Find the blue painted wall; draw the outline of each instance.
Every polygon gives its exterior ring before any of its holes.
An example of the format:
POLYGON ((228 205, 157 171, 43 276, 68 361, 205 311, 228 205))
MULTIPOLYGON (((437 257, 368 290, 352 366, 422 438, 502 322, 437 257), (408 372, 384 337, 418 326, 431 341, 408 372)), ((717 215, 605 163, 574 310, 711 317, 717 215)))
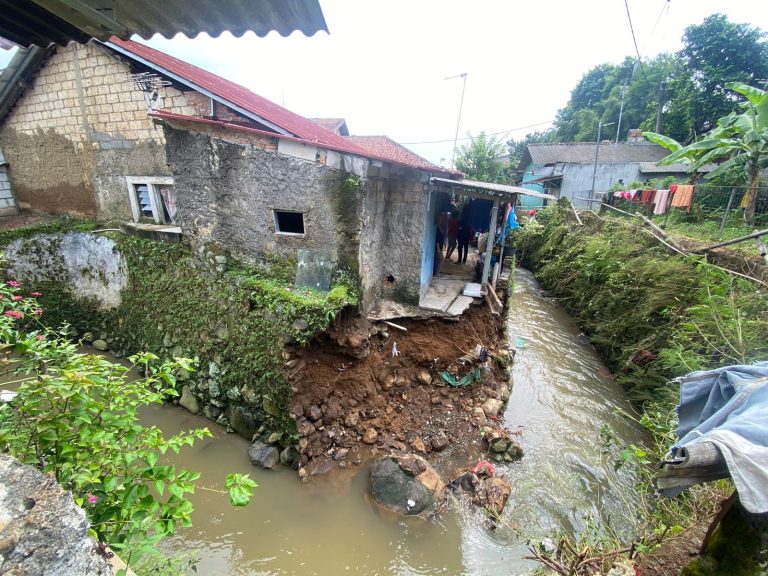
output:
MULTIPOLYGON (((539 183, 531 184, 529 182, 540 177, 533 174, 535 169, 544 167, 542 165, 531 162, 524 170, 521 187, 529 189, 538 192, 545 193, 545 189, 543 185, 539 183)), ((520 195, 520 207, 529 209, 543 206, 543 199, 520 195)))
POLYGON ((425 218, 424 229, 424 237, 420 283, 420 298, 423 298, 428 288, 433 275, 435 254, 436 234, 436 217, 439 198, 439 194, 431 190, 429 197, 429 203, 425 218))

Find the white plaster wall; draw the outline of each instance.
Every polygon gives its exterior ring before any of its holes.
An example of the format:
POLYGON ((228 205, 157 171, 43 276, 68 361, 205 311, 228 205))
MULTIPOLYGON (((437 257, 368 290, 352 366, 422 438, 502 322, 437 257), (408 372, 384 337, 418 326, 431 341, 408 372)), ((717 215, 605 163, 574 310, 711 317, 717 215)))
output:
POLYGON ((128 282, 128 271, 125 259, 111 239, 86 233, 68 233, 64 234, 41 235, 16 240, 6 247, 5 254, 7 262, 8 277, 18 280, 34 289, 35 282, 58 282, 77 298, 94 302, 102 309, 115 309, 121 304, 121 292, 128 282))

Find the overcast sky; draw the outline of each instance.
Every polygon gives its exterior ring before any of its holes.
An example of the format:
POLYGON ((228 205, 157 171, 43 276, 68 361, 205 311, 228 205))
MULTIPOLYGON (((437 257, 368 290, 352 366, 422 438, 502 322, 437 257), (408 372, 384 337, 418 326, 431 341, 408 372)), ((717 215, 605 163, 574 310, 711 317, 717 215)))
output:
MULTIPOLYGON (((307 117, 345 117, 352 134, 385 134, 436 163, 450 164, 462 88, 461 78, 444 79, 467 72, 466 88, 459 135, 504 132, 499 136, 520 138, 531 130, 544 129, 566 103, 571 89, 585 72, 601 62, 617 63, 635 52, 624 0, 473 0, 319 0, 331 35, 320 33, 308 38, 297 32, 286 38, 274 33, 263 39, 249 33, 238 39, 227 33, 215 40, 203 34, 192 40, 180 35, 171 40, 156 36, 148 44, 241 84, 259 94, 307 117), (446 140, 438 144, 414 144, 434 140, 446 140)), ((768 31, 768 2, 761 0, 627 0, 642 57, 679 49, 684 28, 716 12, 725 13, 732 22, 747 22, 768 31)), ((0 66, 5 64, 0 50, 0 66)))

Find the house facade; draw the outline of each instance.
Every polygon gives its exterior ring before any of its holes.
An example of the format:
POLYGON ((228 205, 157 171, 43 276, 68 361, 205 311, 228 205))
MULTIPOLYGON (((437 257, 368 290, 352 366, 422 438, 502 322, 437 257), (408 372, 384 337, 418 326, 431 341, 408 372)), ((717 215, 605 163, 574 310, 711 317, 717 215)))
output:
POLYGON ((331 131, 258 96, 243 87, 143 45, 114 38, 109 41, 55 48, 37 65, 24 71, 27 87, 4 105, 8 115, 0 120, 0 144, 9 168, 10 184, 20 205, 34 210, 177 228, 195 248, 213 243, 240 259, 257 259, 266 254, 295 255, 300 248, 321 255, 358 273, 363 290, 363 308, 368 308, 380 297, 417 305, 424 288, 423 255, 435 253, 428 237, 435 225, 430 220, 430 176, 457 177, 456 173, 440 168, 403 149, 362 145, 339 130, 331 131))
POLYGON ((618 183, 644 182, 649 180, 673 176, 677 182, 686 182, 690 177, 685 164, 676 164, 669 166, 657 166, 658 162, 668 155, 669 151, 660 146, 633 136, 630 142, 604 142, 599 147, 599 155, 596 162, 595 158, 597 143, 529 144, 518 168, 523 172, 522 187, 569 199, 577 208, 587 208, 594 184, 594 200, 599 201, 602 194, 618 183))

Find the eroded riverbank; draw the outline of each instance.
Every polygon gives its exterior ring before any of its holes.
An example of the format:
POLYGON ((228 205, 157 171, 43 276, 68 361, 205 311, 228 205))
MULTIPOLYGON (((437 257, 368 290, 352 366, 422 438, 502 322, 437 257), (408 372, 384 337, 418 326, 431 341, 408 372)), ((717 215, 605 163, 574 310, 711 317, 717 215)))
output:
MULTIPOLYGON (((564 311, 552 300, 541 295, 541 290, 527 271, 517 271, 517 288, 510 303, 509 327, 513 346, 520 348, 512 371, 513 391, 503 422, 509 427, 526 426, 521 441, 528 453, 520 462, 498 465, 510 478, 514 488, 500 527, 490 532, 480 509, 451 505, 437 519, 395 519, 380 512, 367 498, 367 468, 363 465, 350 481, 331 474, 304 485, 291 470, 258 471, 247 462, 246 441, 215 427, 216 438, 204 440, 180 456, 185 466, 202 471, 202 484, 219 488, 227 472, 249 473, 260 484, 248 509, 232 509, 221 495, 204 491, 193 494, 195 526, 166 542, 166 549, 176 552, 193 552, 199 556, 198 573, 219 576, 234 574, 402 574, 527 574, 535 565, 520 558, 527 553, 523 539, 559 527, 568 532, 583 529, 585 513, 617 527, 632 517, 623 497, 632 479, 613 472, 613 463, 602 460, 600 430, 605 423, 611 425, 622 442, 638 441, 640 433, 615 414, 615 409, 628 407, 624 396, 591 347, 564 311)), ((205 420, 172 406, 148 414, 146 422, 160 424, 167 432, 207 424, 205 420)), ((444 452, 445 466, 465 465, 466 455, 444 452)))

